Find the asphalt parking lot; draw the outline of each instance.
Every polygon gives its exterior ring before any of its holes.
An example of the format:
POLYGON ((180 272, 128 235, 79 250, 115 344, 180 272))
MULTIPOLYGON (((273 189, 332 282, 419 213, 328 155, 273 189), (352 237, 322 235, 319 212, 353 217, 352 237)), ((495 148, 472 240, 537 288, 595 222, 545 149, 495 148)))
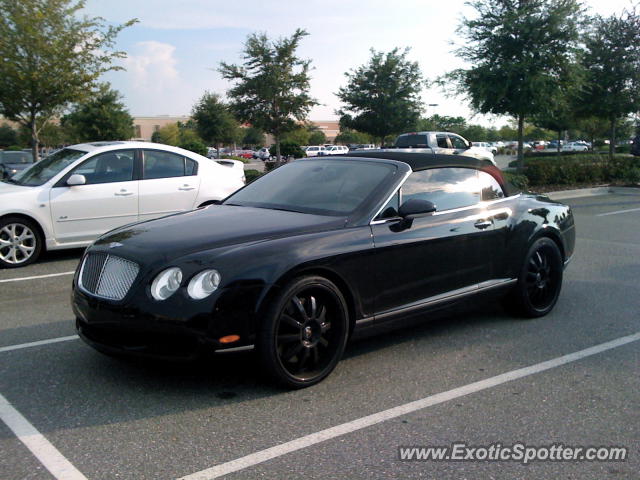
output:
POLYGON ((640 471, 640 228, 640 195, 609 195, 566 200, 575 210, 577 229, 576 255, 566 271, 563 290, 555 310, 545 318, 525 321, 510 317, 496 302, 464 304, 403 328, 352 342, 334 373, 319 385, 300 391, 282 391, 264 383, 250 353, 218 355, 191 365, 117 360, 101 355, 75 338, 69 299, 71 276, 82 251, 48 254, 42 262, 19 270, 0 270, 0 419, 0 479, 164 479, 181 478, 354 479, 367 478, 498 479, 528 478, 578 479, 637 479, 640 471), (483 446, 521 442, 528 445, 621 446, 629 448, 625 462, 542 462, 448 461, 408 462, 399 460, 399 446, 446 446, 454 442, 483 446))

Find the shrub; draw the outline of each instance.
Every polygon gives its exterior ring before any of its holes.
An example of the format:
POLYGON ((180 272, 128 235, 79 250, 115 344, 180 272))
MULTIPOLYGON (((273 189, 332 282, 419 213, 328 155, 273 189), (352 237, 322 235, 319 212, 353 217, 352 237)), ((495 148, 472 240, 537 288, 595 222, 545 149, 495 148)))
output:
MULTIPOLYGON (((288 141, 284 141, 280 143, 281 155, 284 157, 292 156, 295 158, 302 158, 306 156, 305 152, 301 149, 299 145, 293 142, 288 141)), ((269 150, 271 155, 274 156, 276 155, 276 145, 272 145, 269 150)))
POLYGON ((506 182, 511 185, 512 189, 519 191, 524 191, 528 190, 529 184, 529 180, 526 175, 517 174, 509 172, 503 172, 503 175, 506 182))
POLYGON ((624 145, 619 145, 615 146, 615 153, 627 153, 627 154, 631 153, 631 146, 630 144, 626 144, 624 145))
POLYGON ((245 170, 245 174, 246 182, 249 183, 253 181, 263 175, 263 173, 253 169, 245 170))
POLYGON ((553 184, 562 185, 583 184, 581 183, 594 184, 605 182, 630 182, 635 183, 640 171, 640 161, 624 155, 617 156, 609 162, 605 157, 594 155, 583 155, 566 159, 540 159, 530 160, 526 163, 524 175, 528 178, 529 185, 536 186, 553 184))
POLYGON ((207 146, 203 143, 197 140, 189 140, 178 145, 179 147, 193 152, 201 155, 206 156, 208 151, 207 146))

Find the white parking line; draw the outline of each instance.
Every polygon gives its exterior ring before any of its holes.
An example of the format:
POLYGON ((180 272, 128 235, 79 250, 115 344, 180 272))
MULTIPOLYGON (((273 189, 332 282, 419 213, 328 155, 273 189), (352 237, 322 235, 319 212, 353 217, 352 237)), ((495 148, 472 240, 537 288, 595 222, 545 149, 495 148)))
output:
POLYGON ((511 371, 444 392, 433 395, 370 415, 308 435, 293 440, 183 477, 179 480, 210 480, 260 464, 267 461, 328 440, 372 426, 382 422, 451 400, 551 369, 633 342, 640 340, 640 332, 623 337, 582 350, 523 368, 511 371))
POLYGON ((0 418, 13 432, 17 437, 33 454, 57 480, 87 480, 85 476, 78 470, 18 411, 11 405, 5 397, 0 394, 0 418))
POLYGON ((640 211, 640 208, 635 208, 633 209, 619 210, 617 211, 603 213, 597 214, 595 215, 599 217, 604 216, 613 215, 625 213, 632 212, 640 211))
POLYGON ((67 272, 58 273, 43 275, 17 278, 7 279, 0 280, 0 283, 5 283, 31 280, 47 278, 62 276, 73 275, 76 271, 71 271, 67 272))
POLYGON ((10 351, 26 348, 49 344, 67 341, 78 339, 78 335, 74 335, 70 336, 60 337, 37 341, 3 347, 0 347, 0 353, 10 351))

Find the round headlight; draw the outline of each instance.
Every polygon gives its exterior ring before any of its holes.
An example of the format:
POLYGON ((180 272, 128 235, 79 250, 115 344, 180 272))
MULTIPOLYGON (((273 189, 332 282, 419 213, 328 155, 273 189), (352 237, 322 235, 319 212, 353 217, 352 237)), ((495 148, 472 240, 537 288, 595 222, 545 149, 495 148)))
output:
POLYGON ((219 272, 215 270, 206 270, 199 273, 193 277, 188 286, 188 293, 191 298, 197 300, 204 299, 213 293, 219 286, 221 279, 219 272))
POLYGON ((182 281, 182 272, 178 267, 173 267, 163 271, 159 274, 156 277, 152 283, 151 288, 151 294, 155 300, 165 300, 175 293, 179 288, 182 281))

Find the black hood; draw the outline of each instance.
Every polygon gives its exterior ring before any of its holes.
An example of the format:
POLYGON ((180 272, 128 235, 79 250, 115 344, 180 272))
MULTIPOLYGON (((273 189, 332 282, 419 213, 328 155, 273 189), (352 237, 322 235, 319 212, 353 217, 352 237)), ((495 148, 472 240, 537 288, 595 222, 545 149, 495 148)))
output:
POLYGON ((154 260, 160 257, 167 259, 174 258, 200 251, 306 233, 330 230, 344 227, 346 219, 342 217, 323 216, 293 212, 258 208, 220 205, 214 205, 209 207, 162 218, 129 225, 109 232, 98 239, 93 248, 102 249, 107 248, 115 254, 119 253, 134 258, 154 260))

